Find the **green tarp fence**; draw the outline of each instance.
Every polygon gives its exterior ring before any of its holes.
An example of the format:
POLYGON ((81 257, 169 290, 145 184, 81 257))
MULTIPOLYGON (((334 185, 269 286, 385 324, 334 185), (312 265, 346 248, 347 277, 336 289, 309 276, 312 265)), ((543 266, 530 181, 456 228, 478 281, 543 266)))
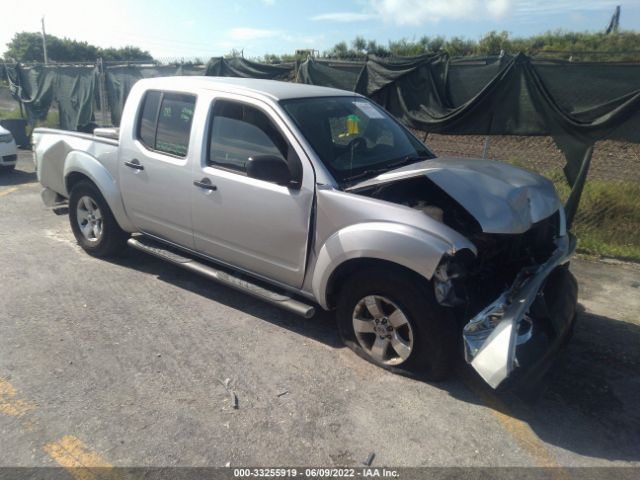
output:
POLYGON ((317 61, 319 60, 310 59, 300 64, 298 68, 296 79, 297 82, 315 85, 318 85, 354 91, 356 87, 357 82, 365 62, 317 61))
POLYGON ((111 118, 113 125, 119 125, 125 101, 133 85, 140 79, 167 76, 177 76, 186 75, 191 76, 203 75, 205 69, 200 66, 188 66, 184 65, 172 66, 150 66, 124 65, 122 66, 109 66, 105 68, 105 85, 108 104, 111 114, 111 118))
POLYGON ((59 109, 59 124, 62 129, 75 130, 90 123, 93 117, 93 106, 95 101, 98 72, 95 66, 54 66, 42 65, 30 66, 16 65, 13 69, 9 69, 9 79, 13 93, 25 107, 29 123, 33 124, 37 120, 45 120, 54 101, 59 109))
POLYGON ((523 54, 490 60, 479 67, 470 67, 469 61, 455 63, 443 56, 427 56, 391 61, 374 57, 367 61, 361 73, 355 90, 373 99, 408 126, 422 131, 458 135, 551 135, 566 157, 565 176, 573 189, 566 206, 568 220, 573 220, 585 181, 594 144, 597 140, 611 138, 640 143, 640 65, 615 65, 536 62, 523 54))
MULTIPOLYGON (((187 66, 120 65, 103 68, 106 93, 113 124, 119 125, 124 103, 133 83, 142 78, 181 75, 201 75, 286 80, 350 90, 370 97, 408 126, 426 132, 459 135, 551 135, 566 157, 565 175, 573 189, 566 207, 569 219, 573 217, 587 173, 594 143, 602 139, 615 139, 640 143, 640 64, 584 63, 531 59, 523 54, 452 59, 445 55, 432 54, 402 58, 379 58, 374 56, 355 61, 309 59, 298 64, 291 63, 267 65, 240 58, 213 58, 204 66, 187 66)), ((95 67, 75 66, 19 66, 7 69, 13 93, 24 103, 30 120, 43 119, 54 101, 59 104, 61 128, 74 130, 91 122, 99 72, 95 67)))
POLYGON ((206 66, 205 75, 212 76, 250 78, 280 80, 292 80, 295 75, 295 70, 296 64, 292 62, 279 64, 264 64, 248 60, 241 57, 226 58, 222 57, 215 57, 210 59, 206 66))

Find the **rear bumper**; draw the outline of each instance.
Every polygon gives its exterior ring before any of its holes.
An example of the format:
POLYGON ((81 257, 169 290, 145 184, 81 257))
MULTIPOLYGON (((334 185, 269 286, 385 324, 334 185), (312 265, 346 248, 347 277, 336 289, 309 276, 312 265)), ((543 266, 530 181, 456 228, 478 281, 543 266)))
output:
POLYGON ((569 335, 573 327, 577 302, 577 283, 568 269, 568 261, 575 248, 575 240, 567 235, 558 239, 556 250, 544 264, 521 271, 512 286, 466 324, 463 331, 466 360, 492 388, 498 388, 508 377, 510 381, 539 378, 547 369, 556 353, 569 335))
POLYGON ((0 165, 5 166, 15 165, 17 161, 17 157, 16 153, 11 155, 1 155, 0 158, 0 165))

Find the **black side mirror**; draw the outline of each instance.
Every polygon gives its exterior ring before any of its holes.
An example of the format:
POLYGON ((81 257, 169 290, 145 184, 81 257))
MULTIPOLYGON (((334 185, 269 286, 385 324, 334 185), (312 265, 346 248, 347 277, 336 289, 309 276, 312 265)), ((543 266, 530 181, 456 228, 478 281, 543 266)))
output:
POLYGON ((281 157, 270 155, 256 155, 249 158, 246 164, 246 171, 248 177, 262 180, 286 186, 291 186, 292 176, 286 160, 281 157))

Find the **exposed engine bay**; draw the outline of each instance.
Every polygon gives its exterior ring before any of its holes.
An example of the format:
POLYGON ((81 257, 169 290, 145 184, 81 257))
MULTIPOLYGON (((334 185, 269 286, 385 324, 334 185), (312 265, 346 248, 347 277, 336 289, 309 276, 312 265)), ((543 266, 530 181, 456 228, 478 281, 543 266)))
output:
POLYGON ((421 176, 384 184, 357 193, 379 199, 401 204, 418 210, 464 235, 478 248, 477 258, 468 251, 459 252, 455 258, 440 265, 435 275, 436 297, 441 304, 452 307, 466 305, 462 316, 469 319, 512 284, 519 272, 525 268, 542 264, 550 257, 556 248, 554 241, 560 234, 560 218, 559 210, 547 218, 535 224, 526 232, 519 234, 496 234, 483 232, 480 223, 454 199, 425 176, 421 176))

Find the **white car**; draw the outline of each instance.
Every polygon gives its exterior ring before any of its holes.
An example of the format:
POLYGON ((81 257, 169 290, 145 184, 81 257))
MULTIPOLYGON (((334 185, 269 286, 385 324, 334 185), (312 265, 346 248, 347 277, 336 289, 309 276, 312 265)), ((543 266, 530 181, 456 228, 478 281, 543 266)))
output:
POLYGON ((0 172, 12 171, 15 167, 17 160, 17 147, 13 135, 7 130, 0 125, 0 172))

